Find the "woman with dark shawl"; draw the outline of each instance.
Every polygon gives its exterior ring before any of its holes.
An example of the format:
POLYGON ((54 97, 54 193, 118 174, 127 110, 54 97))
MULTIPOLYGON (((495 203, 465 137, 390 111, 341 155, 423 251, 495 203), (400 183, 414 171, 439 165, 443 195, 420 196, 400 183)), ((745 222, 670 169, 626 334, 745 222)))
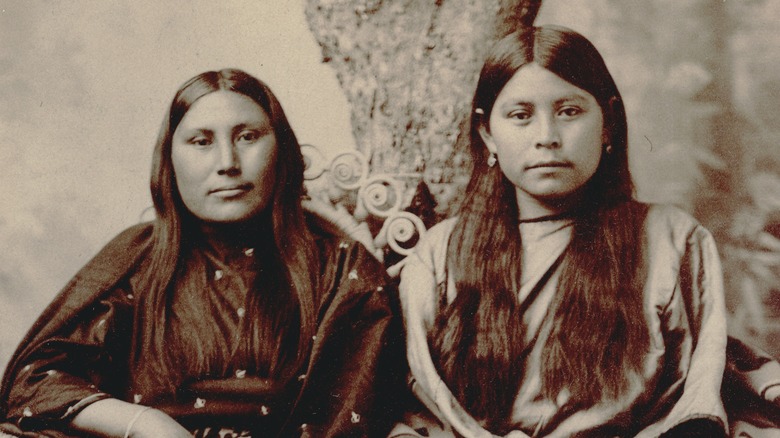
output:
POLYGON ((304 163, 299 144, 276 98, 264 83, 238 69, 206 72, 189 80, 178 90, 163 123, 154 153, 151 184, 156 219, 128 229, 112 241, 74 277, 34 325, 9 363, 0 391, 0 430, 14 435, 63 437, 90 434, 121 437, 372 436, 387 434, 392 409, 376 409, 376 402, 404 371, 399 326, 393 316, 384 268, 359 245, 310 230, 302 208, 304 163))

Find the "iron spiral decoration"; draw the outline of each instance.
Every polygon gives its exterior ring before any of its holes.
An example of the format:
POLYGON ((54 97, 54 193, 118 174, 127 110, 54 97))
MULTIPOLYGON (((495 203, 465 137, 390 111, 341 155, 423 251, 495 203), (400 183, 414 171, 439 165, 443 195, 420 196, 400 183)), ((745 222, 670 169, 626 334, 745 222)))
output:
POLYGON ((385 221, 383 228, 386 228, 386 238, 388 246, 395 252, 403 256, 407 256, 413 252, 416 244, 419 240, 426 232, 426 228, 422 220, 417 216, 408 212, 402 211, 394 214, 385 221))
POLYGON ((349 151, 337 155, 332 161, 330 167, 330 171, 333 182, 336 186, 344 190, 354 190, 360 188, 368 176, 369 172, 368 162, 364 155, 356 151, 349 151))

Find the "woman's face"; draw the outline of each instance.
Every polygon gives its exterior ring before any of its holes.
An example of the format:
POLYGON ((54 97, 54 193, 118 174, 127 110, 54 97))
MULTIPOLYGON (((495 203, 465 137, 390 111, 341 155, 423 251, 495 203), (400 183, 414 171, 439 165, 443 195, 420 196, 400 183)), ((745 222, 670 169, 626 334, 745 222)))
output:
POLYGON ((277 152, 277 142, 268 115, 255 101, 241 94, 228 91, 217 91, 198 98, 184 116, 173 134, 171 154, 177 187, 185 205, 196 217, 209 222, 238 222, 250 219, 267 207, 272 196, 275 182, 275 167, 277 152))
POLYGON ((497 154, 499 165, 505 176, 515 185, 519 210, 522 218, 536 217, 560 212, 561 206, 593 176, 600 162, 605 137, 602 110, 593 96, 535 63, 531 63, 520 68, 507 83, 498 95, 488 120, 489 130, 483 126, 480 130, 483 140, 490 151, 497 154))

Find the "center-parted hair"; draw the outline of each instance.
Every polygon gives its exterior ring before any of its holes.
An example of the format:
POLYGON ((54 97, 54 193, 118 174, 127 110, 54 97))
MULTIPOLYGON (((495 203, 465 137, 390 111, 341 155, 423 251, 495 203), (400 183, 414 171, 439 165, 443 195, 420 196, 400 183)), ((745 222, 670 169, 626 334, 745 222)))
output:
POLYGON ((518 290, 521 276, 522 247, 515 187, 499 168, 486 165, 489 153, 478 131, 487 124, 497 96, 516 72, 526 64, 535 63, 595 97, 601 109, 612 152, 603 154, 596 172, 582 189, 582 204, 575 207, 572 238, 563 260, 558 288, 550 310, 553 320, 552 331, 543 348, 541 371, 543 396, 554 401, 562 390, 568 390, 570 403, 586 406, 618 396, 629 384, 632 375, 641 371, 643 353, 648 347, 648 335, 642 306, 640 239, 646 208, 632 201, 633 189, 627 160, 627 125, 624 107, 618 89, 597 49, 582 35, 562 27, 544 26, 511 33, 497 42, 489 52, 479 78, 472 105, 470 136, 473 170, 457 222, 448 243, 448 273, 454 278, 457 294, 453 302, 441 311, 431 339, 435 365, 460 403, 492 432, 502 434, 511 429, 509 418, 523 375, 524 338, 518 290))
POLYGON ((300 201, 304 193, 303 180, 304 163, 299 144, 277 99, 266 84, 238 69, 203 72, 184 83, 176 93, 163 122, 153 155, 151 193, 156 213, 148 262, 144 267, 135 318, 139 323, 134 334, 136 357, 131 358, 131 370, 137 385, 173 396, 187 371, 211 374, 221 371, 209 369, 212 364, 230 361, 220 342, 225 336, 215 336, 216 327, 201 323, 203 309, 194 308, 176 316, 177 321, 183 321, 192 332, 185 334, 193 338, 189 344, 200 346, 200 351, 176 355, 175 350, 165 343, 178 339, 171 331, 171 304, 174 291, 183 288, 179 293, 197 293, 198 284, 187 280, 198 276, 186 275, 188 246, 182 237, 195 235, 198 220, 185 206, 178 191, 171 156, 173 134, 186 113, 199 98, 217 91, 231 91, 250 98, 260 106, 269 118, 277 143, 275 170, 276 179, 271 200, 261 219, 251 221, 257 228, 248 232, 266 236, 273 247, 260 251, 265 256, 255 284, 250 286, 247 316, 249 323, 242 328, 243 354, 250 364, 268 377, 284 381, 290 378, 308 357, 316 327, 315 293, 319 276, 319 265, 314 243, 306 225, 300 201), (263 285, 262 293, 258 293, 257 285, 263 285))

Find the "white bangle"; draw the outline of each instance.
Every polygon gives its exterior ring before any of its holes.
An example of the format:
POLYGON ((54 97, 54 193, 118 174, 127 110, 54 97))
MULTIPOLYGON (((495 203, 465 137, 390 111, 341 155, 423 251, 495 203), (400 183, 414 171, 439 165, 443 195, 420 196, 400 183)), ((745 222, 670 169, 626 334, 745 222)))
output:
POLYGON ((146 406, 138 410, 131 419, 128 423, 124 434, 124 438, 130 438, 130 433, 134 425, 142 414, 149 410, 153 409, 152 407, 146 406))

